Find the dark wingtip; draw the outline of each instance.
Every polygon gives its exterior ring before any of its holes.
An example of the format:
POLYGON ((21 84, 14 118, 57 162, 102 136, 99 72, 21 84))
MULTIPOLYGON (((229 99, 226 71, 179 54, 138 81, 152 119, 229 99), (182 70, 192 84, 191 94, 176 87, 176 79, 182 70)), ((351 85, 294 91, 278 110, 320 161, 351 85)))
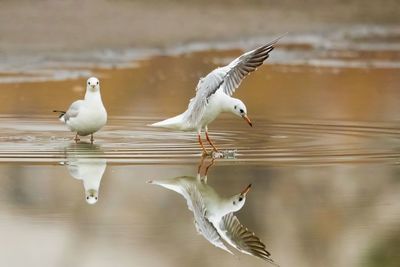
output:
POLYGON ((65 115, 66 112, 64 111, 57 110, 53 110, 54 113, 60 113, 59 118, 60 118, 65 115))
POLYGON ((275 38, 273 42, 275 43, 279 41, 279 40, 283 38, 290 33, 288 32, 286 32, 284 33, 279 36, 275 38))
POLYGON ((289 32, 285 32, 285 33, 280 35, 280 36, 277 37, 272 41, 266 45, 267 47, 270 46, 272 47, 271 52, 272 50, 273 49, 275 44, 281 39, 285 37, 285 36, 289 34, 289 32))

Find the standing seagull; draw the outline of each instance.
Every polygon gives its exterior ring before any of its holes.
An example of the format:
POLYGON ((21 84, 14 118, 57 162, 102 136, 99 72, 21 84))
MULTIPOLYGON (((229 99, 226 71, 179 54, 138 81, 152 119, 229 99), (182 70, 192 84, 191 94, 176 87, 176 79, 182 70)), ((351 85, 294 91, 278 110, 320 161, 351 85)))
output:
POLYGON ((251 185, 246 186, 241 192, 230 197, 221 197, 211 186, 207 185, 207 173, 209 166, 207 166, 206 173, 203 177, 199 172, 197 177, 183 176, 170 179, 157 180, 149 181, 149 183, 161 186, 176 192, 184 197, 187 202, 188 209, 192 211, 194 216, 194 221, 197 232, 201 234, 204 238, 215 246, 233 254, 226 245, 226 243, 232 246, 241 252, 250 255, 260 258, 276 266, 278 266, 271 258, 264 243, 252 232, 247 227, 243 226, 233 212, 239 211, 245 204, 247 193, 249 192, 251 185))
POLYGON ((65 148, 65 153, 66 161, 62 162, 67 168, 69 172, 72 177, 78 180, 82 180, 85 193, 85 199, 88 204, 94 204, 98 201, 100 185, 102 178, 107 166, 107 159, 102 158, 103 154, 102 148, 94 144, 84 143, 79 143, 77 144, 71 144, 65 148))
POLYGON ((174 117, 152 124, 150 126, 167 128, 184 131, 197 131, 198 141, 203 151, 203 154, 209 154, 202 143, 201 136, 202 129, 204 129, 206 138, 216 153, 218 150, 210 139, 208 133, 208 124, 212 122, 221 112, 230 112, 241 117, 252 127, 252 123, 247 114, 247 109, 245 105, 241 100, 231 97, 242 81, 248 74, 256 70, 269 57, 269 53, 274 49, 274 46, 281 37, 267 44, 246 53, 237 58, 226 66, 217 68, 211 72, 205 77, 200 79, 196 88, 196 96, 190 100, 187 110, 183 113, 174 117))
POLYGON ((60 113, 59 119, 68 126, 71 131, 76 133, 74 140, 76 142, 80 141, 79 136, 84 136, 91 135, 90 141, 93 143, 94 139, 93 134, 102 128, 106 124, 107 118, 107 113, 101 99, 100 90, 100 86, 99 81, 96 77, 92 77, 87 80, 87 85, 86 92, 84 100, 78 100, 72 103, 67 111, 60 111, 56 110, 52 111, 60 113))

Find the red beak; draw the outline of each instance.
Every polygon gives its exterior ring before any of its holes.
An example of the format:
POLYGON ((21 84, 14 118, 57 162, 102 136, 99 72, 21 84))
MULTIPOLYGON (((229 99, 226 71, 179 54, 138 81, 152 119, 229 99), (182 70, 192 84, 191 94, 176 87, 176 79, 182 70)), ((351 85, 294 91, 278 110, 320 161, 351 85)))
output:
POLYGON ((253 126, 251 121, 247 115, 244 115, 242 116, 245 121, 252 127, 253 126))
POLYGON ((245 195, 250 191, 251 187, 251 184, 250 184, 239 194, 244 195, 245 195))

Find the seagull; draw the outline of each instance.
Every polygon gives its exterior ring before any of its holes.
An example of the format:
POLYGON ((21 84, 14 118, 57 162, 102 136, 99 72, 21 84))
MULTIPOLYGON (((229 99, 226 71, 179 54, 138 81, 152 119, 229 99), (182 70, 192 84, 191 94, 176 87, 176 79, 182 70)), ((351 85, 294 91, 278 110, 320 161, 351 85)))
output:
POLYGON ((61 113, 59 117, 60 121, 66 124, 71 131, 76 133, 74 140, 76 142, 80 141, 79 136, 84 136, 91 135, 90 141, 93 143, 94 139, 93 134, 102 128, 106 124, 107 118, 107 113, 101 99, 100 88, 99 80, 95 77, 92 77, 87 80, 87 86, 85 95, 84 100, 78 100, 72 103, 68 110, 64 111, 54 110, 53 112, 61 113))
POLYGON ((94 204, 98 201, 100 184, 102 178, 104 173, 107 166, 107 161, 103 158, 94 157, 94 155, 101 155, 102 153, 100 147, 93 145, 89 143, 81 143, 77 144, 74 144, 74 146, 70 146, 65 149, 67 154, 66 157, 66 162, 63 162, 66 166, 69 172, 72 177, 78 180, 82 180, 85 193, 85 199, 88 204, 94 204))
POLYGON ((205 155, 209 154, 203 144, 201 137, 201 132, 204 128, 206 139, 211 146, 214 152, 218 152, 218 150, 208 135, 208 124, 215 120, 220 113, 225 112, 229 112, 243 118, 252 128, 252 123, 247 114, 247 109, 244 103, 240 100, 232 97, 233 94, 240 85, 243 79, 258 68, 268 58, 270 53, 281 36, 273 41, 253 50, 243 54, 226 66, 217 68, 208 74, 206 77, 200 78, 196 88, 196 95, 190 101, 187 110, 181 114, 171 118, 149 125, 155 127, 160 127, 183 131, 196 131, 199 143, 205 155))
MULTIPOLYGON (((276 266, 279 266, 270 258, 271 254, 267 251, 264 243, 252 232, 246 227, 241 224, 239 220, 233 213, 239 211, 245 204, 247 194, 251 188, 251 184, 245 187, 241 192, 230 197, 221 197, 212 187, 207 184, 207 173, 204 177, 198 173, 197 177, 189 176, 181 176, 170 179, 156 180, 149 181, 148 183, 155 184, 176 192, 184 197, 187 202, 188 209, 193 212, 195 225, 197 232, 203 236, 208 241, 215 246, 226 251, 231 254, 233 254, 226 244, 228 244, 243 253, 257 257, 266 261, 276 266)), ((208 171, 209 165, 206 171, 208 171)))

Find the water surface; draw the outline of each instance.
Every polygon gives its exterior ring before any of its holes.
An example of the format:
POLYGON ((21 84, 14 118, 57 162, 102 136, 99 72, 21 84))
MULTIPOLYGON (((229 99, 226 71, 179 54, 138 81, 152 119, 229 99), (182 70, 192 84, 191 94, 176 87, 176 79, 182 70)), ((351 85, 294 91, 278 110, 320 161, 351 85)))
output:
MULTIPOLYGON (((174 193, 145 183, 150 180, 196 175, 200 158, 200 151, 194 134, 174 132, 151 128, 146 125, 185 110, 199 78, 215 67, 238 56, 242 49, 225 49, 162 54, 135 61, 127 68, 83 68, 101 79, 102 95, 110 116, 108 125, 95 136, 95 144, 73 144, 72 136, 50 111, 67 108, 70 103, 84 94, 85 78, 53 79, 18 79, 27 74, 3 74, 0 78, 0 113, 0 234, 2 238, 0 263, 9 266, 67 266, 266 266, 262 260, 239 253, 233 256, 209 244, 195 229, 192 215, 183 199, 174 193), (87 195, 99 197, 92 206, 87 200, 87 195)), ((250 182, 253 186, 243 209, 237 215, 241 222, 257 234, 266 245, 274 260, 282 266, 395 266, 399 265, 400 179, 400 127, 398 121, 400 71, 397 32, 389 31, 390 35, 380 41, 387 45, 366 46, 375 40, 372 35, 359 35, 358 39, 332 38, 323 46, 312 37, 306 46, 292 39, 276 49, 268 63, 244 81, 237 94, 246 103, 255 127, 251 128, 240 119, 226 114, 209 126, 211 135, 220 149, 237 149, 236 159, 218 159, 209 171, 208 182, 219 194, 227 196, 237 193, 250 182)), ((80 71, 80 67, 70 67, 75 71, 80 71)))

